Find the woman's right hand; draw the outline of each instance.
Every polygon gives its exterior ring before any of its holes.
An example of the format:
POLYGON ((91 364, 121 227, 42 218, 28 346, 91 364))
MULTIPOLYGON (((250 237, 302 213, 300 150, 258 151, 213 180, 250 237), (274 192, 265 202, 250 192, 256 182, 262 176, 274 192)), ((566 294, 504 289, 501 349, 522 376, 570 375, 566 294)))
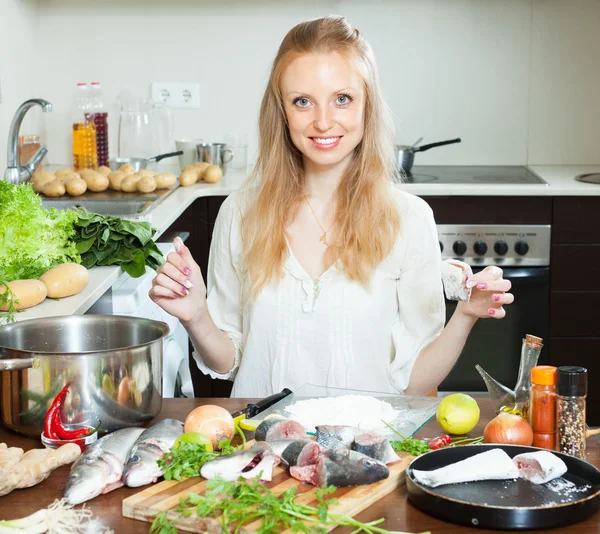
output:
POLYGON ((188 323, 202 318, 203 314, 207 314, 206 289, 200 268, 193 258, 189 250, 180 238, 176 237, 174 241, 175 252, 169 253, 165 263, 158 268, 149 293, 149 297, 164 310, 178 319, 183 323, 188 323))

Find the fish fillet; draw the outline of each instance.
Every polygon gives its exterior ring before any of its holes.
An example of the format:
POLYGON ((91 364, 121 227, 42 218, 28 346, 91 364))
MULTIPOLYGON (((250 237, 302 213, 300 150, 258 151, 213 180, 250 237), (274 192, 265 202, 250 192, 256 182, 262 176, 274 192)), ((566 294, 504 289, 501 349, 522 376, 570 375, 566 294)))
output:
POLYGON ((539 452, 521 454, 514 457, 513 461, 518 468, 520 477, 528 480, 535 484, 543 484, 563 475, 567 472, 567 465, 557 456, 548 451, 537 451, 539 452))
POLYGON ((427 486, 434 487, 449 484, 474 481, 493 480, 514 479, 519 478, 519 470, 513 461, 504 450, 497 448, 478 454, 466 459, 432 471, 411 470, 416 481, 427 486))

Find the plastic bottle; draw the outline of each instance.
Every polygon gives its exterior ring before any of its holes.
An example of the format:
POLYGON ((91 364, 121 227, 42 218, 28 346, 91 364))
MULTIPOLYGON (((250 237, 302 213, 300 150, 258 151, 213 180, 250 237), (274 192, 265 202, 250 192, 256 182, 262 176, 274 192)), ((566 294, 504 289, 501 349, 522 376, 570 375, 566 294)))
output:
POLYGON ((73 139, 73 167, 76 171, 86 169, 97 169, 96 139, 96 129, 94 123, 86 121, 86 114, 89 114, 89 106, 90 108, 88 86, 84 83, 78 83, 73 109, 73 123, 72 127, 73 139))
POLYGON ((92 82, 90 92, 90 111, 86 118, 89 122, 93 122, 96 128, 97 162, 98 166, 109 166, 108 119, 108 113, 103 104, 102 95, 102 91, 100 82, 92 82))
POLYGON ((556 367, 543 365, 533 367, 531 371, 531 390, 529 410, 529 419, 533 432, 533 446, 551 450, 555 450, 556 446, 556 367))
POLYGON ((585 460, 586 450, 586 407, 587 385, 587 369, 575 366, 562 366, 557 369, 557 438, 559 451, 585 460))

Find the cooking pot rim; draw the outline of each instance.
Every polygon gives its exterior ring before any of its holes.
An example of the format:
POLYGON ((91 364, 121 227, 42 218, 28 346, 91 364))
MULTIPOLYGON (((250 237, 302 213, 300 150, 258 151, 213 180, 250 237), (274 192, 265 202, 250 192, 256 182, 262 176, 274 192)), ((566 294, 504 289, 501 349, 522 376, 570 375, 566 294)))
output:
MULTIPOLYGON (((114 347, 106 349, 73 351, 71 352, 57 351, 43 351, 22 349, 10 347, 0 344, 0 359, 3 359, 3 351, 11 351, 10 358, 20 357, 20 355, 29 358, 33 356, 74 356, 97 355, 119 351, 129 350, 148 346, 164 339, 170 334, 170 327, 166 322, 140 317, 107 314, 87 315, 74 315, 47 317, 41 320, 50 320, 57 323, 61 320, 68 320, 75 317, 92 319, 101 317, 103 318, 108 317, 130 321, 134 319, 139 322, 152 324, 163 329, 161 336, 153 340, 138 344, 120 347, 114 347)), ((35 322, 40 322, 39 318, 34 318, 2 326, 3 331, 35 322)))

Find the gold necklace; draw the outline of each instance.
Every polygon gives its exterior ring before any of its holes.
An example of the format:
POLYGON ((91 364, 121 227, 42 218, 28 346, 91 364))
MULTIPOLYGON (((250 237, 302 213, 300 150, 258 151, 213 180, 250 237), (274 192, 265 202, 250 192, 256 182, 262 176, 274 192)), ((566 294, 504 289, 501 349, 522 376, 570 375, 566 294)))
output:
POLYGON ((323 233, 319 239, 320 242, 326 246, 330 246, 327 240, 327 232, 331 229, 334 224, 333 222, 327 230, 324 229, 316 215, 306 195, 304 195, 304 197, 317 223, 323 232, 323 233))

